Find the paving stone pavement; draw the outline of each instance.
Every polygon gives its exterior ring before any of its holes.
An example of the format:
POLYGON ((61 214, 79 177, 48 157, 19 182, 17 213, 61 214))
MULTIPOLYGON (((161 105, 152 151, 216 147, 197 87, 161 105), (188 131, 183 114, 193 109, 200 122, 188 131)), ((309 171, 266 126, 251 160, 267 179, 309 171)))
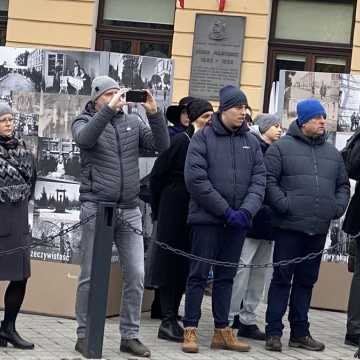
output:
MULTIPOLYGON (((326 350, 320 353, 310 352, 305 350, 291 349, 287 347, 289 334, 287 321, 283 341, 284 348, 282 353, 267 352, 264 348, 264 342, 250 341, 252 349, 249 353, 238 353, 226 351, 209 349, 213 327, 211 312, 211 302, 209 297, 204 297, 202 318, 199 328, 200 354, 186 354, 181 351, 180 344, 172 343, 157 338, 157 333, 159 321, 150 319, 149 312, 142 315, 141 340, 152 349, 152 360, 177 360, 181 359, 206 360, 210 359, 223 360, 262 360, 266 359, 273 360, 313 360, 339 360, 352 359, 356 348, 347 346, 343 343, 345 334, 346 314, 342 313, 316 310, 311 310, 310 317, 312 336, 326 344, 326 350)), ((23 351, 15 349, 10 346, 6 348, 0 348, 0 360, 78 360, 83 359, 74 349, 76 324, 74 320, 25 314, 19 314, 17 328, 22 335, 35 343, 37 347, 32 351, 23 351)), ((119 353, 119 343, 118 318, 111 318, 106 321, 105 337, 103 351, 103 359, 121 359, 135 360, 134 356, 119 353)), ((259 311, 259 320, 264 319, 265 305, 261 305, 259 311)), ((258 324, 263 328, 263 320, 258 324)))

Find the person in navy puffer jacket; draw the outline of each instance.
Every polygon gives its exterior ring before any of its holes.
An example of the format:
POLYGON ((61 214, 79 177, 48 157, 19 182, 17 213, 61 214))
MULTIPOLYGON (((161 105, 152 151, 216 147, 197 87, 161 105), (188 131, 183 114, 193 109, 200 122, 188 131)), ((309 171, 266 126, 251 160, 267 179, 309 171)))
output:
MULTIPOLYGON (((185 166, 185 182, 190 195, 190 201, 188 221, 191 226, 192 254, 206 258, 237 263, 239 260, 246 231, 250 228, 253 217, 261 207, 265 193, 266 175, 262 152, 258 140, 250 132, 245 120, 247 105, 247 97, 238 87, 227 85, 220 90, 220 110, 212 115, 211 124, 194 135, 189 146, 185 166)), ((228 319, 233 280, 237 268, 214 267, 213 300, 213 312, 215 329, 211 347, 240 351, 249 351, 249 345, 238 341, 228 326, 228 319)), ((190 273, 187 281, 184 323, 185 330, 183 348, 183 352, 198 352, 196 330, 200 317, 201 305, 210 265, 202 262, 192 261, 190 265, 190 273)))

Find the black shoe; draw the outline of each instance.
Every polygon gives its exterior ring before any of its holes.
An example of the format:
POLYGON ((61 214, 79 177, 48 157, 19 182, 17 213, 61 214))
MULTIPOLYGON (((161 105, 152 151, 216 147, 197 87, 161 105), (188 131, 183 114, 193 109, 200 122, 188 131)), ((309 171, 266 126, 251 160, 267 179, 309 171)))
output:
POLYGON ((141 342, 139 339, 122 339, 121 342, 120 347, 120 351, 123 352, 129 353, 136 356, 143 357, 150 357, 151 353, 149 349, 143 344, 141 342))
POLYGON ((243 337, 252 339, 256 340, 265 341, 266 339, 265 333, 260 330, 257 325, 245 325, 239 322, 239 326, 237 336, 239 337, 243 337))
POLYGON ((344 343, 347 345, 358 347, 360 343, 360 335, 354 335, 346 334, 344 343))
POLYGON ((30 350, 34 349, 34 344, 30 342, 27 341, 20 336, 15 329, 15 323, 10 323, 6 324, 5 325, 3 321, 0 328, 0 347, 6 347, 8 343, 12 344, 15 348, 26 350, 30 350))
POLYGON ((289 347, 301 348, 304 349, 312 351, 322 351, 325 349, 325 345, 322 343, 313 339, 309 334, 308 336, 300 337, 294 338, 296 337, 290 337, 289 343, 289 347))
POLYGON ((235 329, 239 329, 240 325, 239 315, 235 315, 233 321, 232 328, 235 329))
POLYGON ((86 356, 84 355, 85 353, 85 338, 78 338, 75 346, 75 351, 79 352, 81 355, 86 356))
POLYGON ((184 340, 184 332, 183 328, 179 325, 177 321, 174 319, 175 320, 163 321, 162 322, 159 328, 158 334, 158 338, 170 341, 179 342, 183 342, 184 340))
POLYGON ((273 351, 281 352, 282 350, 281 336, 268 336, 266 339, 265 348, 266 350, 273 351))

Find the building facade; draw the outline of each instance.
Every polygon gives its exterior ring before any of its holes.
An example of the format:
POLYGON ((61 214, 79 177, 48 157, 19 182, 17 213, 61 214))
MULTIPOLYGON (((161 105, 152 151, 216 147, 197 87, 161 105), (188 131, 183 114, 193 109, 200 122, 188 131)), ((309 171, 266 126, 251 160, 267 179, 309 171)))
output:
POLYGON ((188 95, 196 14, 216 14, 246 17, 244 46, 241 69, 240 87, 247 93, 250 104, 255 112, 267 110, 272 85, 278 78, 280 69, 331 72, 360 73, 360 3, 355 0, 203 0, 138 0, 134 1, 122 0, 31 0, 31 6, 29 0, 0 0, 0 36, 7 46, 22 47, 57 48, 89 50, 102 50, 162 57, 172 57, 175 61, 175 75, 173 101, 177 101, 182 97, 188 95))

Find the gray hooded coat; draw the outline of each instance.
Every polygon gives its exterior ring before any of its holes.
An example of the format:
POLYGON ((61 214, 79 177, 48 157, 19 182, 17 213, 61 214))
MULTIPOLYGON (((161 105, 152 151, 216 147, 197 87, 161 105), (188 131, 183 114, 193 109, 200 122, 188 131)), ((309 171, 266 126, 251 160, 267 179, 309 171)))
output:
POLYGON ((99 112, 95 112, 93 103, 89 101, 82 114, 75 119, 72 125, 73 139, 80 148, 81 164, 81 174, 80 201, 88 201, 97 202, 101 201, 117 203, 120 208, 131 208, 137 205, 140 185, 139 180, 139 149, 142 148, 161 152, 167 149, 170 143, 167 127, 163 116, 161 112, 148 116, 150 128, 135 115, 130 115, 120 112, 116 113, 106 104, 99 112))
POLYGON ((282 229, 298 231, 311 235, 327 233, 331 220, 341 217, 345 211, 350 197, 350 185, 343 160, 337 149, 331 144, 327 142, 325 135, 317 138, 306 138, 295 120, 290 126, 288 133, 270 146, 265 155, 265 162, 267 170, 267 202, 274 210, 273 225, 282 229))

